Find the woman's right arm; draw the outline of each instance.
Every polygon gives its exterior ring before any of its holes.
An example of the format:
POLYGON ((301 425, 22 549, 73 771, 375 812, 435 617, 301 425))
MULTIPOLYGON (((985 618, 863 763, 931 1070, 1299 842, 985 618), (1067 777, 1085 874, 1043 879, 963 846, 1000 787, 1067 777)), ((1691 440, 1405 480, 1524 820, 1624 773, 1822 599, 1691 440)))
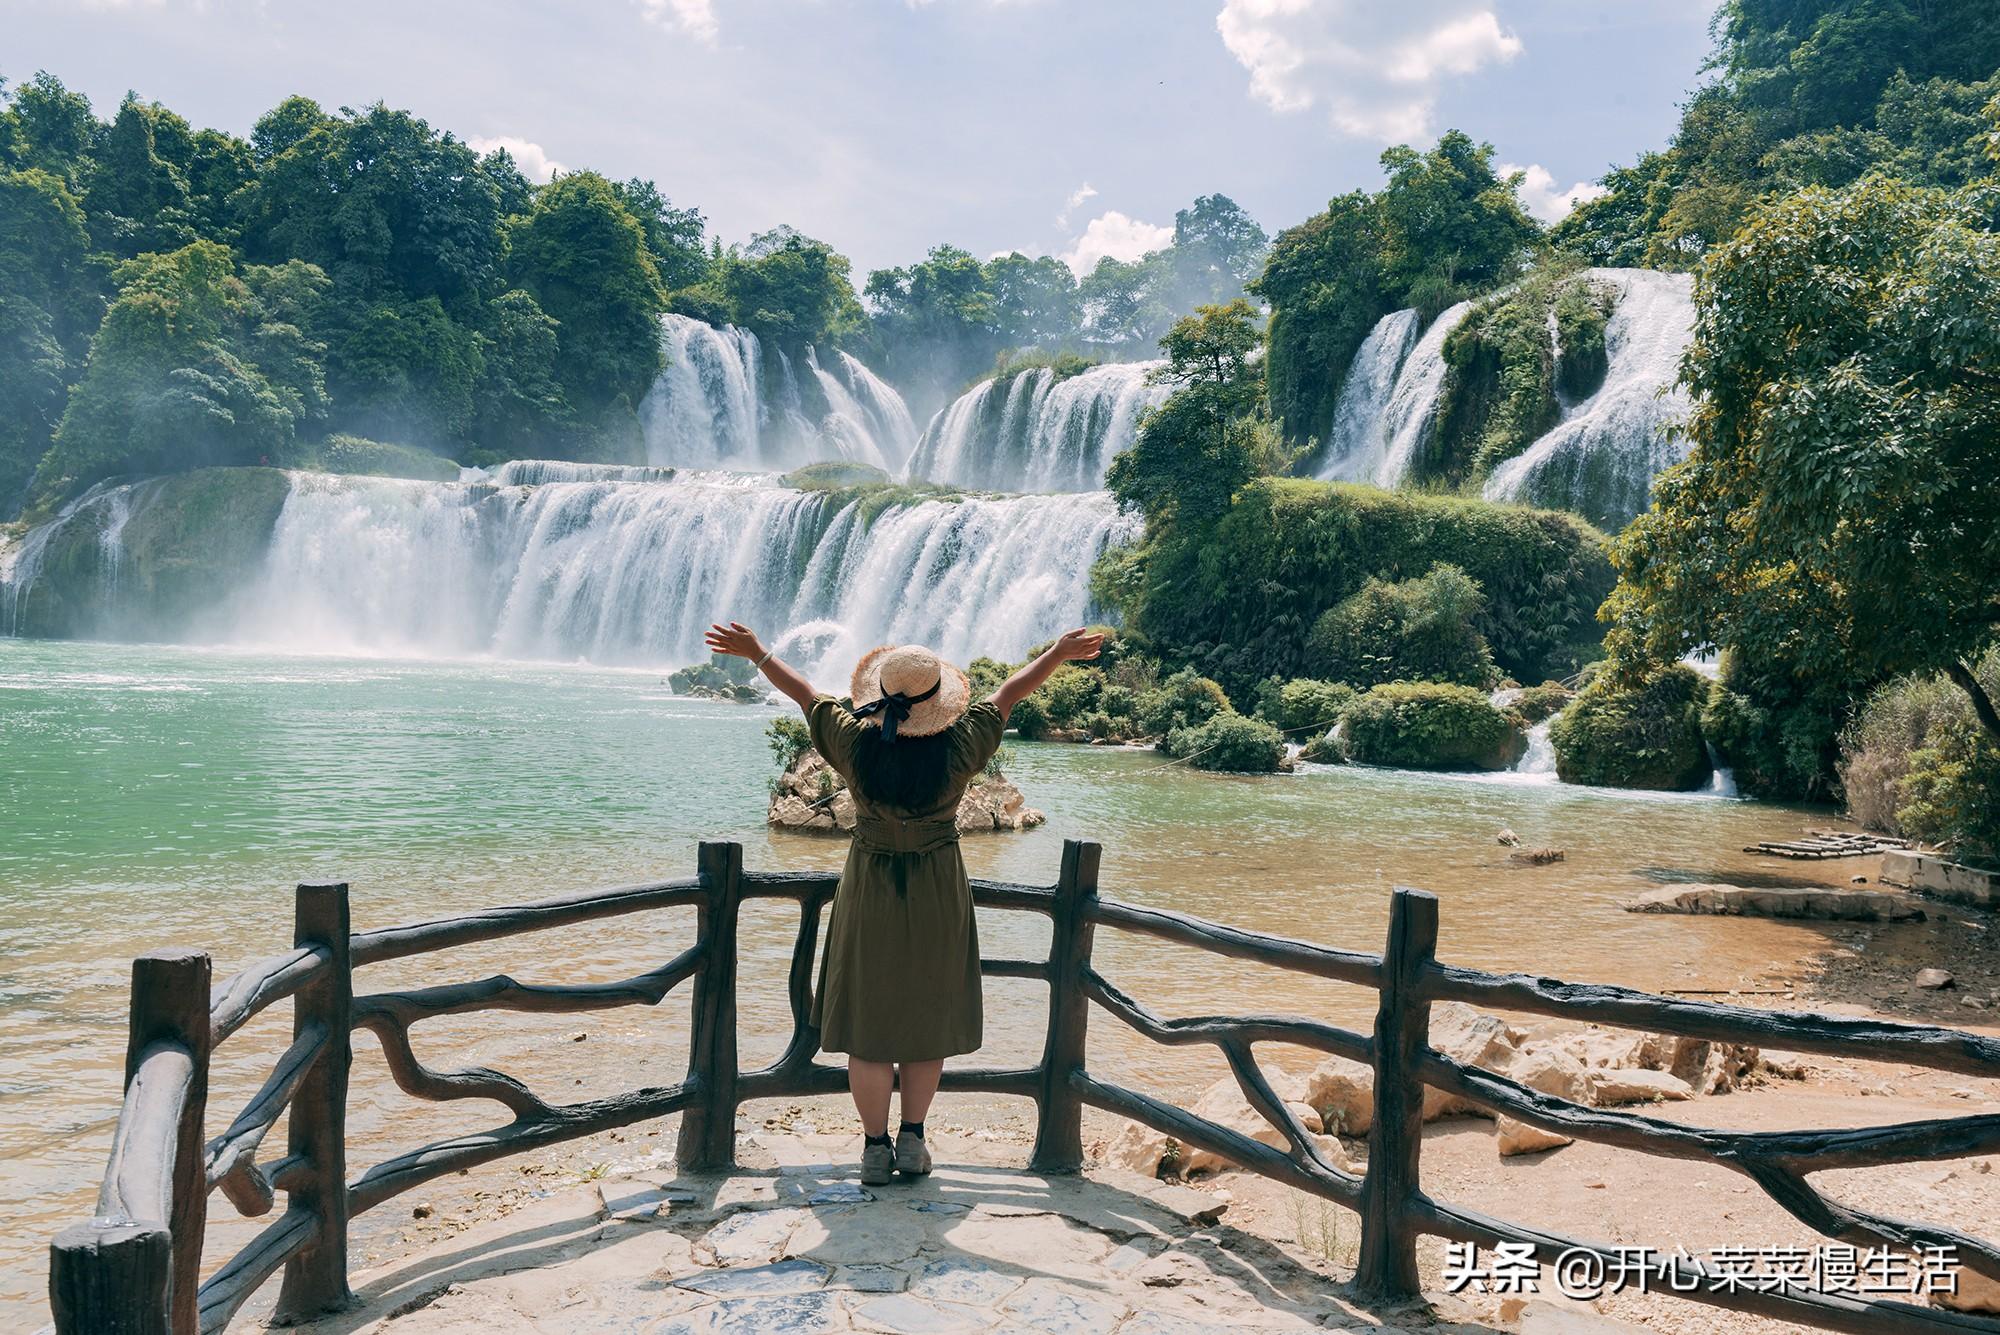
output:
POLYGON ((1060 665, 1068 661, 1094 659, 1100 651, 1105 636, 1085 629, 1076 629, 1062 635, 1041 654, 1020 668, 995 691, 990 699, 998 708, 1003 718, 1010 714, 1013 708, 1046 681, 1060 665))
POLYGON ((714 653, 742 657, 752 661, 775 688, 809 714, 817 695, 811 683, 794 669, 765 650, 756 634, 742 624, 733 622, 726 625, 714 624, 704 638, 707 646, 714 653))

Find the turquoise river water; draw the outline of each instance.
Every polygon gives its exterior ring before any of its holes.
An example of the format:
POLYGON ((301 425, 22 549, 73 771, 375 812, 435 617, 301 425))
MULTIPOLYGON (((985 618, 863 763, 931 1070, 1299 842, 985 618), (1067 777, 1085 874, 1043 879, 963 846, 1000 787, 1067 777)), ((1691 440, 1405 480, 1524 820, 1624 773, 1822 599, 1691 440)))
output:
MULTIPOLYGON (((348 880, 357 927, 376 926, 587 887, 692 874, 699 839, 740 840, 750 868, 838 867, 838 840, 769 831, 764 822, 772 709, 675 699, 654 672, 506 662, 312 658, 198 649, 0 640, 0 1194, 14 1206, 0 1242, 0 1328, 40 1323, 47 1237, 88 1211, 116 1114, 129 957, 153 945, 193 945, 213 952, 218 977, 289 944, 290 885, 302 880, 348 880)), ((1459 963, 1656 988, 1752 985, 1768 966, 1795 959, 1821 939, 1803 927, 1624 914, 1621 903, 1649 883, 1775 874, 1736 850, 1825 816, 1704 796, 1651 796, 1580 789, 1518 775, 1462 777, 1336 767, 1258 778, 1193 774, 1144 750, 1009 743, 1004 766, 1050 821, 1031 833, 966 840, 974 874, 1049 884, 1067 836, 1102 842, 1104 893, 1340 946, 1379 949, 1392 885, 1419 885, 1443 896, 1440 955, 1459 963), (1568 855, 1552 867, 1516 867, 1494 837, 1503 826, 1568 855)), ((656 1009, 536 1020, 498 1014, 433 1021, 419 1030, 419 1052, 438 1065, 493 1064, 564 1100, 674 1079, 684 1058, 685 993, 656 1009)), ((1373 997, 1186 950, 1099 933, 1096 959, 1103 970, 1164 1014, 1283 1009, 1365 1026, 1373 997)), ((526 981, 613 979, 650 967, 687 942, 686 913, 646 915, 380 967, 360 987, 512 973, 526 981)), ((369 1037, 357 1038, 349 1163, 357 1169, 420 1141, 504 1120, 492 1106, 417 1106, 392 1089, 369 1037)), ((760 1065, 781 1048, 788 1020, 782 983, 795 915, 761 905, 743 923, 743 1060, 760 1065)), ((1092 1066, 1170 1094, 1221 1072, 1196 1053, 1151 1051, 1101 1015, 1092 1020, 1092 1066)), ((218 1054, 209 1130, 220 1130, 281 1050, 288 1021, 273 1013, 245 1029, 218 1054)), ((1046 1012, 1036 985, 990 984, 986 1062, 1034 1061, 1046 1012)), ((1045 923, 981 915, 987 954, 1032 955, 1046 950, 1045 923)))

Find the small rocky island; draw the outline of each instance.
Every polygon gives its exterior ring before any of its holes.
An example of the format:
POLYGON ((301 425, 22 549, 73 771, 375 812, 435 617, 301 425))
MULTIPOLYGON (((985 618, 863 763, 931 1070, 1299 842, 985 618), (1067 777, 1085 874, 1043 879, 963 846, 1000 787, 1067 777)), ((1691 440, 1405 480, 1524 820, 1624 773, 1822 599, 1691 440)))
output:
MULTIPOLYGON (((832 833, 852 832, 856 824, 855 804, 842 779, 810 745, 797 750, 772 788, 767 823, 781 828, 832 833)), ((1022 831, 1041 825, 1047 819, 1042 812, 1027 805, 1021 790, 994 765, 975 778, 961 800, 956 821, 959 832, 1022 831)), ((774 749, 778 747, 777 729, 773 731, 774 749)))

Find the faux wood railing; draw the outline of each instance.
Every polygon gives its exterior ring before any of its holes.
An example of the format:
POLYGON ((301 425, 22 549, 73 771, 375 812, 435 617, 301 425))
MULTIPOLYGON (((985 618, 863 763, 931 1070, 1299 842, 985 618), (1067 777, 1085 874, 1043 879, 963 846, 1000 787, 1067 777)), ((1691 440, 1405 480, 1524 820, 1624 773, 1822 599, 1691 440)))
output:
MULTIPOLYGON (((846 1071, 818 1061, 809 995, 820 920, 838 881, 831 873, 745 873, 738 844, 703 844, 697 878, 582 894, 395 928, 351 932, 345 884, 298 887, 294 948, 211 988, 207 955, 160 951, 135 960, 124 1102, 95 1218, 64 1231, 51 1246, 51 1302, 60 1335, 190 1335, 221 1330, 253 1291, 283 1267, 276 1315, 294 1321, 348 1306, 348 1220, 429 1180, 500 1157, 679 1112, 678 1165, 696 1173, 732 1165, 736 1111, 744 1101, 843 1091, 846 1071), (693 979, 690 1065, 680 1083, 576 1104, 550 1104, 513 1077, 487 1069, 433 1071, 413 1056, 408 1031, 424 1018, 477 1011, 573 1012, 658 1003, 693 979), (354 971, 389 960, 635 912, 680 907, 696 912, 695 945, 658 968, 621 982, 568 986, 522 984, 508 977, 356 997, 354 971), (492 1099, 514 1114, 506 1125, 429 1144, 348 1177, 344 1123, 353 1029, 375 1033, 397 1085, 419 1099, 492 1099), (771 1066, 742 1072, 736 1054, 738 908, 757 899, 793 899, 801 908, 789 976, 791 1042, 771 1066), (248 1106, 214 1139, 204 1141, 208 1066, 215 1048, 266 1007, 291 998, 294 1038, 248 1106), (208 1198, 216 1188, 245 1216, 268 1215, 283 1190, 285 1210, 246 1247, 201 1283, 199 1271, 208 1198), (286 1151, 260 1163, 261 1141, 289 1109, 286 1151)), ((1047 980, 1051 997, 1043 1058, 1028 1069, 948 1068, 943 1088, 1031 1097, 1039 1113, 1032 1168, 1067 1173, 1082 1166, 1081 1108, 1089 1103, 1361 1215, 1357 1291, 1390 1301, 1419 1295, 1416 1241, 1424 1233, 1483 1246, 1524 1243, 1545 1264, 1571 1249, 1593 1249, 1608 1268, 1630 1255, 1436 1202, 1419 1185, 1423 1090, 1426 1084, 1545 1129, 1641 1152, 1720 1165, 1745 1174, 1797 1219, 1837 1242, 1905 1248, 1953 1245, 1964 1268, 2000 1281, 2000 1249, 1947 1227, 1892 1219, 1830 1200, 1805 1181, 1812 1172, 1976 1155, 2000 1150, 2000 1115, 1987 1114, 1854 1129, 1800 1132, 1720 1131, 1566 1102, 1435 1052, 1427 1041, 1429 1007, 1438 1000, 1733 1043, 2000 1076, 2000 1040, 1929 1026, 1743 1008, 1525 976, 1488 974, 1435 961, 1439 901, 1422 891, 1395 891, 1386 951, 1381 957, 1264 935, 1099 896, 1099 846, 1069 841, 1053 888, 974 880, 979 907, 1045 913, 1054 923, 1048 960, 983 959, 985 976, 1047 980), (1102 926, 1377 990, 1373 1035, 1282 1015, 1158 1017, 1092 967, 1093 934, 1102 926), (1283 1135, 1289 1148, 1276 1148, 1089 1073, 1085 1046, 1092 1004, 1154 1042, 1217 1046, 1251 1106, 1283 1135), (1253 1051, 1259 1042, 1295 1045, 1372 1065, 1376 1103, 1365 1177, 1328 1163, 1269 1083, 1253 1051)), ((1873 1333, 2000 1331, 2000 1322, 1897 1301, 1726 1284, 1689 1263, 1649 1254, 1646 1264, 1682 1298, 1832 1330, 1873 1333)))

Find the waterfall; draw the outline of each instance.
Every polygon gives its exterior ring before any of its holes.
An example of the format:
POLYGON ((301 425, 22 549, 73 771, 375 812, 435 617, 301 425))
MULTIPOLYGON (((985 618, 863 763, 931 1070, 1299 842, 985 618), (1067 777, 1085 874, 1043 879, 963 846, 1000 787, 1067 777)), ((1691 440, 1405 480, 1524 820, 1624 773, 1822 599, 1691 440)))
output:
POLYGON ((99 483, 62 507, 54 518, 33 528, 5 549, 0 549, 0 635, 19 636, 27 600, 43 572, 49 544, 71 524, 87 522, 98 524, 99 580, 114 588, 123 563, 122 533, 131 516, 130 486, 99 483))
POLYGON ((667 363, 642 404, 640 414, 649 463, 657 466, 783 470, 820 460, 847 459, 891 471, 899 469, 916 444, 917 431, 899 394, 854 357, 837 351, 825 364, 811 345, 801 352, 808 377, 802 380, 784 348, 766 347, 754 332, 730 326, 717 327, 684 315, 661 316, 662 350, 667 363))
POLYGON ((1445 310, 1412 344, 1418 317, 1414 310, 1396 312, 1380 320, 1357 352, 1336 407, 1334 451, 1319 475, 1324 478, 1365 481, 1392 488, 1402 481, 1435 416, 1447 369, 1442 353, 1445 339, 1471 309, 1471 302, 1461 302, 1445 310))
POLYGON ((910 463, 910 475, 935 482, 981 489, 1038 492, 1080 492, 1102 488, 1110 460, 1133 443, 1143 411, 1164 401, 1171 388, 1150 382, 1150 375, 1162 362, 1103 364, 1060 379, 1050 367, 1024 370, 1006 378, 981 381, 934 417, 910 463))
POLYGON ((742 620, 773 636, 792 628, 786 647, 831 688, 866 648, 888 640, 921 641, 962 662, 983 654, 1012 659, 1091 613, 1088 566, 1108 544, 1133 539, 1136 526, 1103 494, 915 501, 882 507, 852 495, 787 489, 767 476, 695 472, 660 481, 581 480, 521 485, 439 483, 298 473, 276 524, 263 570, 241 602, 231 638, 238 643, 365 653, 477 655, 669 666, 705 659, 700 633, 718 617, 742 620))
POLYGON ((1732 769, 1724 765, 1713 743, 1704 742, 1712 768, 1711 780, 1703 791, 1709 795, 1722 798, 1737 798, 1739 794, 1732 769))
POLYGON ((666 364, 640 408, 648 458, 656 463, 700 467, 728 461, 754 465, 766 462, 762 452, 761 347, 754 333, 729 326, 718 328, 687 316, 670 314, 661 316, 662 348, 666 364))
POLYGON ((1394 312, 1380 319, 1355 353, 1340 392, 1319 478, 1330 480, 1363 480, 1372 477, 1386 450, 1385 419, 1398 376, 1421 330, 1420 315, 1414 308, 1394 312))
POLYGON ((1685 456, 1686 448, 1668 429, 1688 408, 1686 397, 1676 386, 1680 361, 1690 341, 1694 319, 1691 276, 1641 270, 1592 269, 1590 278, 1614 287, 1618 298, 1605 330, 1608 370, 1602 387, 1583 402, 1567 406, 1563 420, 1517 456, 1496 468, 1483 488, 1488 500, 1513 500, 1572 509, 1601 524, 1617 527, 1647 507, 1653 476, 1685 456))
POLYGON ((1546 719, 1530 727, 1526 734, 1526 749, 1511 768, 1512 773, 1526 777, 1531 775, 1541 781, 1554 781, 1556 777, 1555 753, 1549 735, 1551 719, 1546 719))

